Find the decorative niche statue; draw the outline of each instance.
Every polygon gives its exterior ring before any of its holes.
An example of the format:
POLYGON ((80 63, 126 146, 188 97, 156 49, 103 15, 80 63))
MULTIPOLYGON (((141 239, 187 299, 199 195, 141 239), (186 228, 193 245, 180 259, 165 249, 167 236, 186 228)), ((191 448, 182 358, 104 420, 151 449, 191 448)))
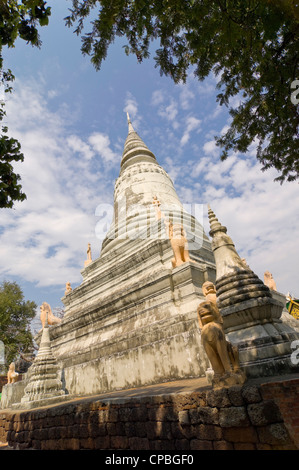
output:
POLYGON ((16 363, 12 362, 9 367, 9 369, 7 375, 7 382, 8 384, 15 383, 17 380, 19 375, 15 370, 15 364, 16 363))
POLYGON ((47 316, 48 324, 50 325, 54 325, 59 324, 62 320, 59 318, 54 316, 54 315, 49 304, 47 302, 43 302, 43 303, 40 307, 40 318, 42 325, 43 329, 44 327, 46 322, 46 318, 47 316))
POLYGON ((238 349, 226 340, 225 334, 222 326, 223 320, 216 304, 212 301, 205 300, 199 304, 197 311, 199 324, 201 331, 201 340, 204 348, 212 367, 214 374, 212 381, 213 388, 217 389, 238 384, 242 384, 246 381, 246 377, 244 373, 240 368, 239 361, 238 349))

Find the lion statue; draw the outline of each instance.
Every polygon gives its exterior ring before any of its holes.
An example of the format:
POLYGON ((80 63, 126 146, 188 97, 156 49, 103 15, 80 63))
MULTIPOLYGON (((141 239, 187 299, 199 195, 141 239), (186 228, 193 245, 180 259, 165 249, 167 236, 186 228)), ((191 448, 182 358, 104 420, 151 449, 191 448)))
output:
POLYGON ((7 375, 7 384, 14 383, 17 381, 19 375, 15 370, 15 364, 16 363, 12 362, 9 367, 9 369, 7 375))
POLYGON ((227 341, 225 335, 223 327, 223 320, 217 306, 213 302, 205 300, 199 304, 197 311, 199 325, 201 330, 201 338, 202 344, 210 362, 214 372, 214 376, 212 382, 213 388, 218 388, 227 387, 238 384, 242 384, 247 380, 244 372, 240 370, 239 361, 238 348, 227 341))
POLYGON ((44 303, 40 306, 40 318, 42 325, 43 329, 45 326, 46 320, 47 318, 48 325, 54 325, 59 324, 62 320, 59 318, 54 316, 51 309, 50 305, 46 302, 42 302, 44 303))
POLYGON ((264 284, 269 287, 270 291, 271 290, 277 291, 276 284, 271 273, 269 271, 265 271, 264 276, 264 284))
POLYGON ((173 250, 174 256, 171 261, 172 263, 172 267, 174 268, 186 262, 191 261, 189 255, 188 244, 185 231, 181 224, 172 224, 171 221, 168 225, 168 231, 171 244, 173 250))

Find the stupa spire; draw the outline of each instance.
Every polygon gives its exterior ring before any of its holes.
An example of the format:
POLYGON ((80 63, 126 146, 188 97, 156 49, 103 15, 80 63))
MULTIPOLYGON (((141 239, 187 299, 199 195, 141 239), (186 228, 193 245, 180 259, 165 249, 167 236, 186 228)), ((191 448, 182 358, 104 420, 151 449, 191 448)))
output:
POLYGON ((36 357, 51 357, 52 359, 53 354, 52 354, 50 338, 49 332, 48 317, 48 313, 47 313, 44 327, 43 327, 41 340, 39 350, 36 357))
POLYGON ((227 228, 220 223, 215 214, 212 210, 208 204, 208 214, 210 226, 210 231, 209 233, 212 238, 212 249, 214 253, 216 264, 216 277, 217 279, 225 275, 231 274, 237 269, 244 270, 244 265, 240 257, 235 248, 235 246, 232 240, 227 233, 227 228))
POLYGON ((128 129, 128 133, 129 135, 131 133, 136 131, 134 129, 132 123, 130 119, 129 113, 127 111, 127 115, 128 129))
POLYGON ((121 162, 121 171, 133 164, 140 162, 146 162, 157 163, 156 160, 155 155, 151 152, 135 130, 131 122, 130 117, 127 111, 128 130, 128 134, 127 138, 125 142, 123 154, 121 162))
MULTIPOLYGON (((114 217, 111 225, 102 244, 101 256, 116 246, 127 241, 133 239, 132 233, 134 232, 134 240, 137 236, 136 233, 143 237, 151 225, 156 225, 155 213, 153 209, 153 202, 154 198, 158 198, 160 203, 164 207, 166 212, 171 211, 172 217, 179 217, 181 221, 183 208, 172 182, 169 176, 166 172, 158 163, 154 154, 147 146, 135 130, 131 122, 129 113, 127 111, 128 132, 124 147, 121 163, 119 178, 116 181, 114 191, 114 217), (136 219, 136 226, 132 223, 136 219)), ((202 227, 200 226, 196 232, 196 247, 198 241, 201 247, 202 241, 202 227)), ((194 228, 190 227, 190 232, 194 233, 194 228)), ((185 224, 189 217, 189 213, 185 219, 185 224)))
POLYGON ((226 227, 221 225, 216 216, 212 210, 209 204, 208 205, 208 214, 210 226, 210 236, 212 236, 216 233, 218 232, 222 232, 226 233, 227 232, 227 228, 226 227))

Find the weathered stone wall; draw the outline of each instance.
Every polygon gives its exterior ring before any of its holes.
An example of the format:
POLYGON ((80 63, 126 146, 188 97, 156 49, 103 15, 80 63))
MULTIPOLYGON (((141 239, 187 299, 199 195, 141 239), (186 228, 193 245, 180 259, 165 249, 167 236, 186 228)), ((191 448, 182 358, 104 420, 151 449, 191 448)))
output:
POLYGON ((23 379, 25 380, 18 380, 14 383, 12 384, 8 384, 4 385, 2 389, 2 393, 0 405, 0 410, 1 408, 3 409, 10 408, 12 404, 17 403, 19 403, 24 395, 24 390, 28 382, 27 379, 23 379))
POLYGON ((20 449, 26 448, 47 450, 68 449, 72 450, 85 449, 180 450, 188 451, 199 450, 295 450, 299 449, 299 416, 298 389, 299 379, 258 385, 250 383, 242 387, 237 386, 226 390, 216 391, 205 389, 199 392, 132 398, 101 400, 94 397, 41 409, 26 411, 3 410, 0 414, 0 441, 7 441, 10 446, 20 449))

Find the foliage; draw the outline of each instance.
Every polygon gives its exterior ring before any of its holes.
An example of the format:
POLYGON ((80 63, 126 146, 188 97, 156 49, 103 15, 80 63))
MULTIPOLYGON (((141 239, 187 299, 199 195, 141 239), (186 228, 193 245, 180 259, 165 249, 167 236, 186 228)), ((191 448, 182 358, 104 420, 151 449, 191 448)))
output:
MULTIPOLYGON (((40 47, 41 43, 37 29, 38 25, 43 26, 47 25, 51 11, 44 0, 23 0, 20 2, 16 0, 0 1, 0 68, 1 84, 6 94, 12 91, 11 83, 15 78, 10 70, 4 71, 3 67, 2 48, 5 46, 10 47, 14 47, 15 41, 20 38, 33 46, 40 47)), ((26 199, 26 195, 22 192, 20 181, 20 176, 14 172, 13 165, 14 162, 22 162, 25 156, 20 152, 21 147, 20 143, 14 138, 9 138, 6 134, 8 130, 6 126, 2 126, 2 134, 0 137, 0 208, 9 208, 13 207, 15 201, 26 199)), ((0 121, 3 121, 5 114, 5 101, 0 101, 0 121)))
POLYGON ((22 201, 22 200, 26 199, 26 195, 22 191, 21 183, 19 183, 20 175, 14 172, 12 162, 23 161, 25 156, 20 151, 21 145, 16 139, 7 137, 4 133, 8 131, 6 127, 2 127, 3 134, 0 138, 0 208, 9 208, 13 207, 14 202, 18 200, 22 201))
POLYGON ((218 102, 230 108, 231 124, 226 134, 216 137, 217 144, 222 147, 222 159, 227 158, 229 150, 247 152, 251 144, 257 143, 257 157, 265 169, 273 167, 281 174, 276 179, 282 182, 286 180, 290 181, 299 177, 298 141, 299 119, 298 107, 291 102, 291 84, 298 76, 298 60, 299 6, 296 0, 138 0, 72 0, 72 7, 66 21, 68 26, 75 26, 75 32, 82 37, 82 52, 91 56, 92 63, 99 69, 108 52, 109 45, 119 36, 126 37, 128 44, 124 47, 127 54, 134 53, 139 61, 149 57, 150 43, 159 38, 160 46, 156 51, 155 62, 161 73, 170 76, 176 83, 186 80, 191 66, 199 80, 203 80, 212 72, 218 79, 218 102), (95 7, 99 9, 96 19, 91 22, 92 30, 84 34, 84 20, 94 14, 95 7), (231 106, 232 98, 241 98, 241 105, 231 106))
POLYGON ((4 281, 0 286, 0 339, 4 344, 6 365, 15 360, 19 353, 28 352, 33 346, 33 340, 30 328, 30 321, 35 317, 37 305, 33 302, 24 300, 23 292, 16 282, 10 282, 4 281))

